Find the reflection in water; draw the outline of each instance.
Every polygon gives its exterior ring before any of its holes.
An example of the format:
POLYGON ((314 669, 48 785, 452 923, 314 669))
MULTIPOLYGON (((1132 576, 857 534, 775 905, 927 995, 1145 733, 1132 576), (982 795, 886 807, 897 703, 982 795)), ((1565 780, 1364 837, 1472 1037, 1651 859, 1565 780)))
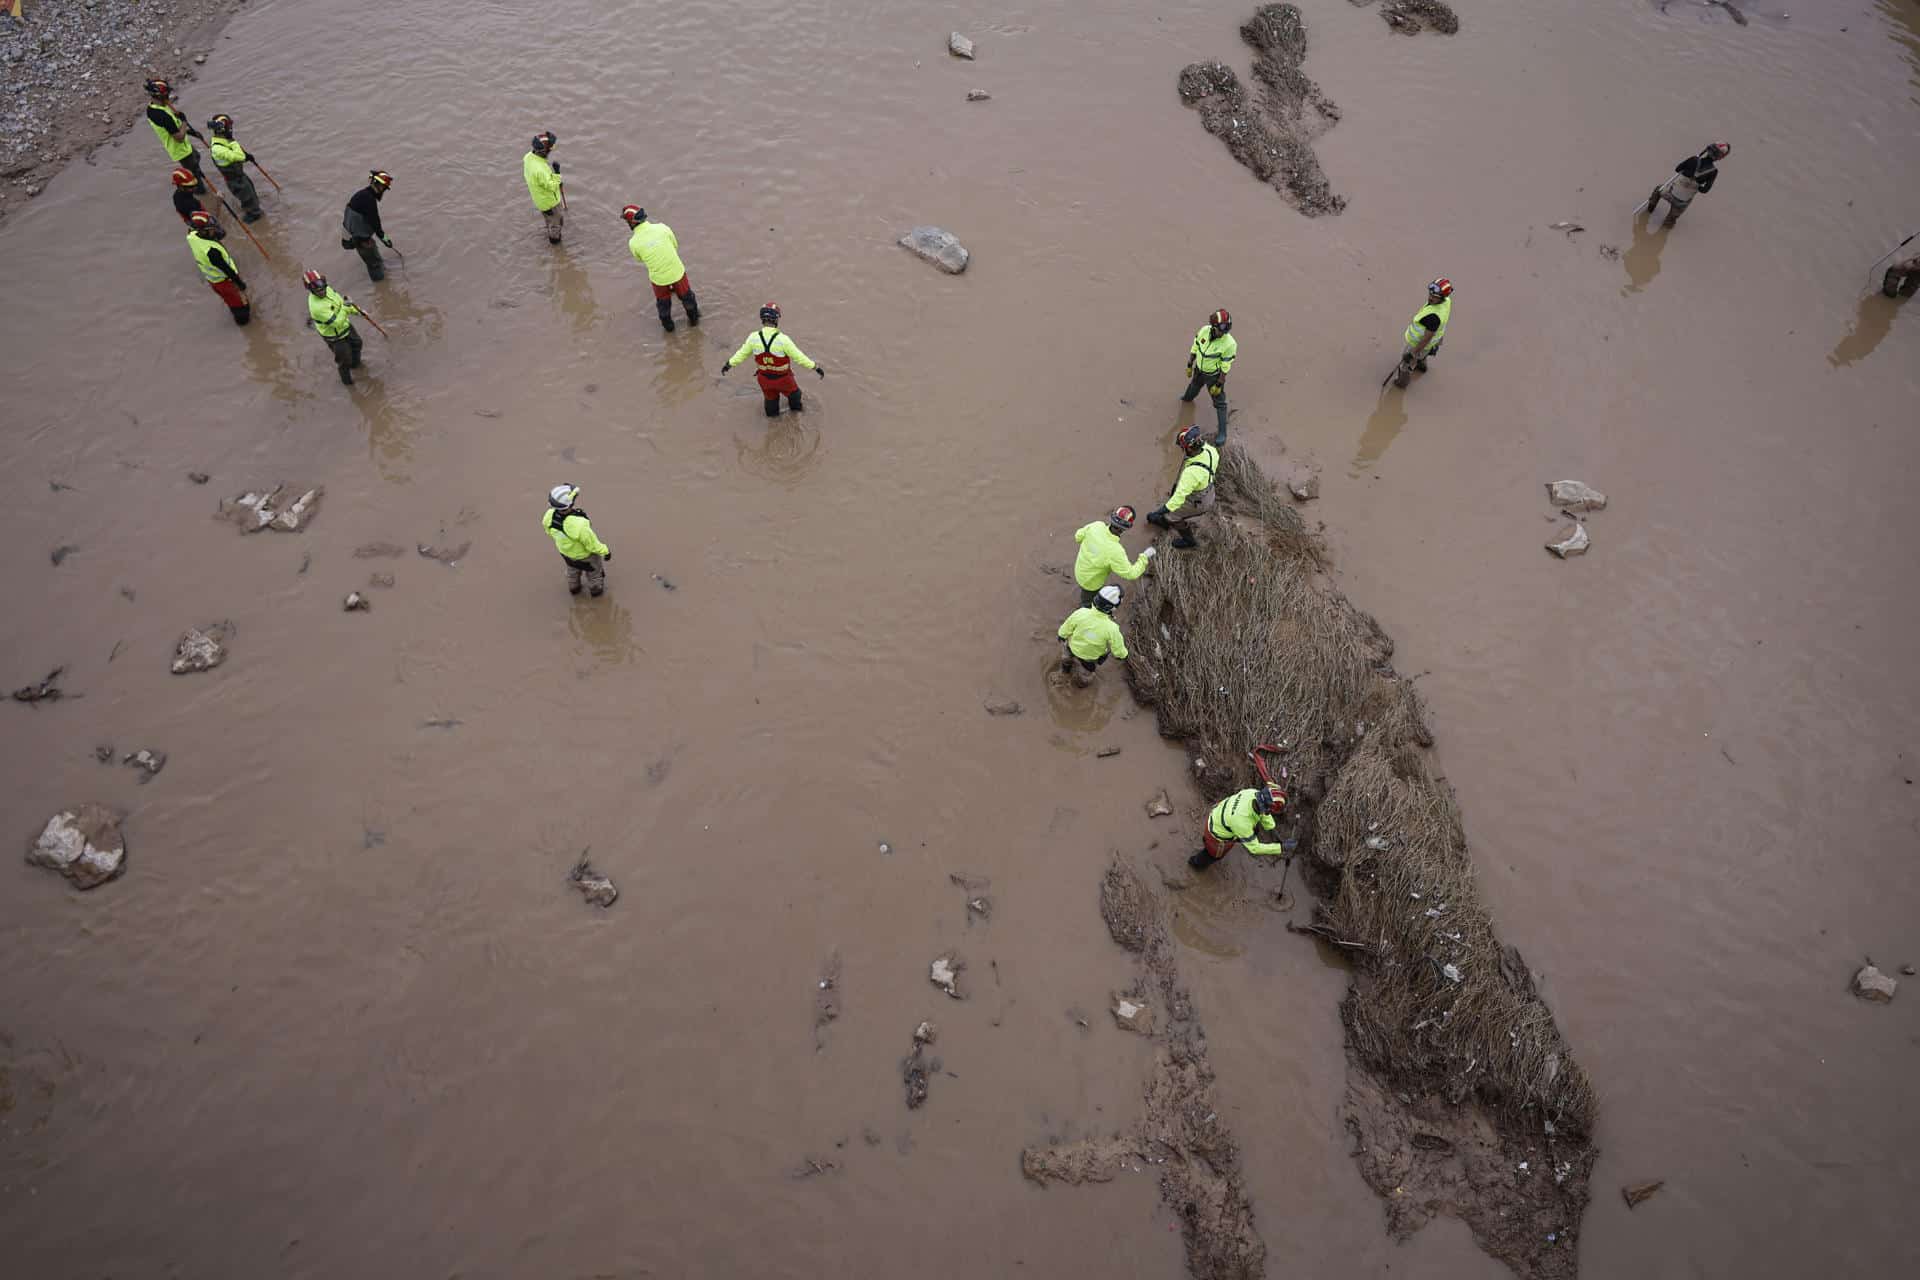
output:
POLYGON ((568 319, 573 333, 584 334, 591 330, 598 320, 599 315, 586 270, 565 248, 558 248, 552 256, 551 291, 561 311, 568 319))
POLYGON ((822 436, 818 429, 805 422, 807 416, 783 413, 781 417, 767 421, 767 426, 759 436, 734 436, 738 460, 743 470, 758 477, 786 484, 792 484, 803 478, 816 467, 821 457, 822 436))
POLYGON ((1379 403, 1363 431, 1349 475, 1356 479, 1383 456, 1408 422, 1408 416, 1405 410, 1405 392, 1390 388, 1382 393, 1379 403))
POLYGON ((1877 291, 1862 298, 1852 329, 1828 356, 1829 364, 1835 367, 1846 367, 1870 355, 1890 332, 1899 303, 1877 291))
POLYGON ((374 366, 370 362, 356 372, 355 387, 340 387, 342 392, 351 392, 353 402, 366 425, 370 457, 383 478, 396 483, 410 483, 413 457, 413 438, 417 420, 389 391, 374 366))
POLYGON ((1667 232, 1652 227, 1652 220, 1643 209, 1633 219, 1633 243, 1623 256, 1630 283, 1622 290, 1622 296, 1629 296, 1643 290, 1659 272, 1661 254, 1667 239, 1667 232))
MULTIPOLYGON (((665 348, 657 361, 650 386, 664 404, 677 406, 687 403, 706 386, 712 377, 712 370, 707 367, 712 351, 699 337, 700 330, 686 331, 688 327, 681 323, 681 331, 673 335, 663 335, 666 339, 665 348)), ((758 388, 749 371, 745 373, 746 385, 758 396, 758 388)), ((714 355, 713 365, 716 369, 721 359, 714 355)))
POLYGON ((442 310, 430 304, 419 304, 414 301, 406 284, 391 269, 384 284, 377 287, 371 286, 354 300, 364 304, 390 333, 395 344, 417 347, 439 341, 443 335, 444 319, 442 310))
POLYGON ((632 612, 614 598, 610 566, 608 595, 598 599, 585 594, 572 599, 568 617, 570 633, 581 643, 580 656, 592 658, 603 664, 619 665, 633 662, 643 651, 633 638, 632 612))
POLYGON ((1887 16, 1893 27, 1892 34, 1911 64, 1910 85, 1913 90, 1909 100, 1920 106, 1920 7, 1911 0, 1878 0, 1877 7, 1887 16))
MULTIPOLYGON (((1060 659, 1056 650, 1049 650, 1042 673, 1042 681, 1046 689, 1050 715, 1056 725, 1072 733, 1087 733, 1100 730, 1110 722, 1123 695, 1124 676, 1117 662, 1111 660, 1104 664, 1092 688, 1076 688, 1069 674, 1061 670, 1060 659)), ((1055 736, 1054 745, 1076 753, 1084 753, 1084 746, 1055 736)))
MULTIPOLYGON (((288 337, 283 336, 274 328, 258 323, 247 327, 243 362, 256 380, 271 386, 273 399, 289 403, 313 397, 313 391, 301 385, 294 375, 294 367, 288 356, 288 337)), ((332 372, 331 356, 329 351, 328 372, 332 372)), ((305 334, 309 332, 303 329, 294 332, 305 334)))

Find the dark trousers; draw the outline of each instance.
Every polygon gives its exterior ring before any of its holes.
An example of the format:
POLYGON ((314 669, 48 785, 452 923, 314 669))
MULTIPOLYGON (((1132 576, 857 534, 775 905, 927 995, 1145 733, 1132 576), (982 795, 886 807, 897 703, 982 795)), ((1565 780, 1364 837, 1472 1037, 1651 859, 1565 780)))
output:
POLYGON ((178 162, 177 167, 184 168, 193 173, 198 180, 198 185, 195 189, 197 194, 207 192, 209 188, 202 170, 200 153, 196 150, 190 150, 187 156, 178 162))
POLYGON ((242 166, 221 167, 220 171, 229 189, 240 204, 243 213, 249 221, 260 217, 262 213, 257 190, 242 166))
POLYGON ((1224 392, 1224 375, 1216 373, 1203 373, 1196 368, 1190 379, 1189 385, 1181 398, 1185 403, 1194 401, 1204 386, 1208 390, 1216 414, 1217 424, 1216 444, 1223 441, 1227 431, 1229 407, 1224 392))
POLYGON ((336 338, 324 338, 334 357, 342 382, 352 384, 351 369, 360 366, 363 342, 355 329, 350 324, 345 334, 336 338))

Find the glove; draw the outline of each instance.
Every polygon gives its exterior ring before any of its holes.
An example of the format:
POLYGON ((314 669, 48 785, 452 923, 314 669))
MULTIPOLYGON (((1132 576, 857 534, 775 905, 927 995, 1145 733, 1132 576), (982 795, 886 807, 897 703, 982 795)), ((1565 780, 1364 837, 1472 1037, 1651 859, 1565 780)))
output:
POLYGON ((554 162, 550 161, 550 166, 553 173, 557 175, 561 172, 561 168, 558 162, 554 162))
POLYGON ((1189 378, 1193 376, 1195 369, 1194 363, 1190 360, 1186 367, 1186 373, 1189 378))
POLYGON ((247 292, 248 288, 244 281, 237 277, 233 277, 232 282, 242 293, 247 292))
POLYGON ((721 376, 724 376, 729 373, 732 366, 730 362, 724 362, 720 371, 721 376))
POLYGON ((1157 555, 1157 547, 1150 546, 1141 553, 1143 559, 1150 561, 1157 555))
POLYGON ((610 562, 613 557, 613 553, 610 548, 601 554, 603 561, 610 562))
POLYGON ((819 378, 824 379, 826 375, 826 371, 824 366, 816 366, 815 372, 819 378))
POLYGON ((381 243, 386 247, 391 248, 393 247, 391 239, 383 233, 380 236, 381 243))
POLYGON ((1169 523, 1165 510, 1162 508, 1149 513, 1146 517, 1149 523, 1159 527, 1167 527, 1169 523))

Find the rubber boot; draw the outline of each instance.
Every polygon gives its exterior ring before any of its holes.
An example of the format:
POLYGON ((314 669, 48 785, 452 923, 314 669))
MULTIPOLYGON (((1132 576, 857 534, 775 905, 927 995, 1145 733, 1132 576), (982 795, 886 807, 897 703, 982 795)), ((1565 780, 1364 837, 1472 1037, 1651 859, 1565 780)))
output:
POLYGON ((1649 217, 1656 212, 1661 195, 1661 188, 1656 187, 1652 192, 1646 206, 1645 211, 1649 217))
POLYGON ((1428 372, 1428 364, 1426 358, 1422 358, 1415 361, 1414 366, 1415 371, 1422 373, 1428 372))
POLYGON ((1196 871, 1206 871, 1212 868, 1216 860, 1203 848, 1188 858, 1188 866, 1196 871))
POLYGON ((349 366, 343 365, 338 367, 338 372, 341 382, 346 385, 353 385, 354 381, 353 375, 349 366))
POLYGON ((664 330, 668 332, 674 332, 675 326, 671 312, 671 294, 666 298, 656 300, 657 313, 664 330))
POLYGON ((245 326, 250 322, 251 312, 250 306, 242 306, 238 308, 232 308, 231 312, 234 323, 238 326, 245 326))
POLYGON ((700 314, 698 300, 693 291, 689 290, 682 300, 688 323, 690 327, 698 327, 700 323, 700 314))
POLYGON ((777 418, 781 411, 778 396, 764 400, 765 415, 769 418, 777 418))
POLYGON ((803 391, 797 390, 787 395, 788 405, 792 412, 797 413, 804 412, 803 391))
POLYGON ((1191 549, 1199 546, 1198 537, 1183 523, 1178 529, 1175 540, 1170 544, 1177 549, 1191 549))

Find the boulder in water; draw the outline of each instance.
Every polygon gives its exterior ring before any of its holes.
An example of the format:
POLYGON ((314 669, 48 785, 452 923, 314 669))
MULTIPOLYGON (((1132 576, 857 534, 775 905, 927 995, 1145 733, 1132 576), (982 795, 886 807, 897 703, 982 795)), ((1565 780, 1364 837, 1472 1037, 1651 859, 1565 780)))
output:
POLYGON ((1563 559, 1576 555, 1584 554, 1589 549, 1590 539, 1584 525, 1576 523, 1568 536, 1558 542, 1545 544, 1547 549, 1557 557, 1563 559))
POLYGON ((950 33, 949 40, 949 51, 953 56, 967 60, 974 60, 975 56, 974 44, 970 39, 959 33, 950 33))
POLYGON ((1577 480, 1563 480, 1548 483, 1546 487, 1553 504, 1566 509, 1578 511, 1606 508, 1608 499, 1603 493, 1577 480))
POLYGON ((226 657, 225 641, 231 636, 231 624, 222 622, 203 629, 192 629, 185 633, 177 643, 175 656, 170 667, 174 675, 208 670, 223 663, 226 657))
POLYGON ((88 803, 54 815, 26 855, 27 863, 60 872, 81 889, 91 889, 120 875, 125 869, 126 844, 118 826, 119 815, 104 806, 88 803))
POLYGON ((970 253, 952 233, 935 226, 920 226, 912 229, 897 242, 920 257, 950 274, 959 274, 965 270, 970 260, 970 253))
POLYGON ((1896 980, 1882 972, 1871 963, 1858 970, 1850 986, 1854 994, 1864 1000, 1876 1003, 1888 1003, 1894 998, 1898 984, 1896 980))

